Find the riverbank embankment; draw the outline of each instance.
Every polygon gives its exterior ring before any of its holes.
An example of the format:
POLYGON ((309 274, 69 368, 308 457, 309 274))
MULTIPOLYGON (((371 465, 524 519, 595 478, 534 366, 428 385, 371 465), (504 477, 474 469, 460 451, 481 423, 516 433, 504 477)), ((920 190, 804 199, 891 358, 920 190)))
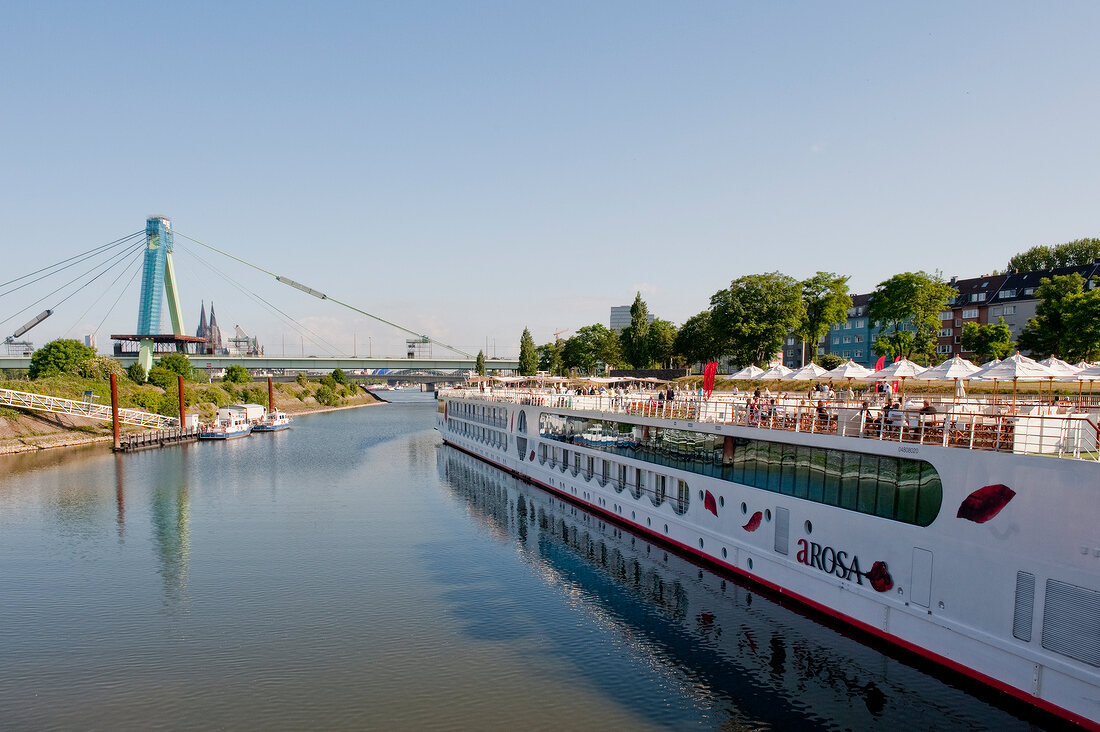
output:
MULTIPOLYGON (((77 447, 99 444, 109 445, 113 442, 112 423, 72 415, 4 408, 0 412, 0 456, 40 451, 54 448, 77 447)), ((275 387, 276 407, 291 415, 311 414, 385 404, 363 388, 341 397, 338 405, 321 404, 308 387, 300 384, 280 384, 275 387)), ((126 425, 121 425, 122 432, 141 432, 143 428, 126 425)), ((34 382, 22 385, 24 390, 33 391, 34 382)))

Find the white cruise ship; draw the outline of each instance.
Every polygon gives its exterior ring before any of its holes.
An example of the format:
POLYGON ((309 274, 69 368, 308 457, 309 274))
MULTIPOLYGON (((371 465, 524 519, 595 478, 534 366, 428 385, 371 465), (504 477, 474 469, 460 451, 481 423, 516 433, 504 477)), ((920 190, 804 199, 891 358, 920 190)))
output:
POLYGON ((527 389, 441 391, 438 427, 445 442, 675 548, 1084 727, 1100 730, 1100 471, 1096 414, 1035 405, 955 404, 945 413, 874 420, 857 404, 833 402, 825 412, 790 400, 757 410, 742 397, 715 394, 711 399, 659 402, 648 395, 582 396, 527 389))

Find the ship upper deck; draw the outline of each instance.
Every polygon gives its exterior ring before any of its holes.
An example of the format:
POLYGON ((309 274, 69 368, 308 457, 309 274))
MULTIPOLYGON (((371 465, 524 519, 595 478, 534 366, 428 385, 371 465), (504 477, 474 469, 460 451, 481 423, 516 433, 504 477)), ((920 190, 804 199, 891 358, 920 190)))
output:
POLYGON ((583 394, 527 387, 495 389, 461 388, 441 390, 440 398, 457 398, 594 412, 613 420, 614 415, 736 425, 759 429, 802 432, 972 450, 1045 455, 1100 462, 1100 415, 1095 408, 1083 410, 1073 405, 1046 404, 1024 400, 1005 402, 977 399, 958 400, 929 398, 929 408, 910 403, 900 409, 843 399, 811 399, 779 395, 757 399, 751 394, 713 393, 709 399, 690 393, 678 393, 673 400, 662 399, 662 392, 633 391, 625 393, 583 394))

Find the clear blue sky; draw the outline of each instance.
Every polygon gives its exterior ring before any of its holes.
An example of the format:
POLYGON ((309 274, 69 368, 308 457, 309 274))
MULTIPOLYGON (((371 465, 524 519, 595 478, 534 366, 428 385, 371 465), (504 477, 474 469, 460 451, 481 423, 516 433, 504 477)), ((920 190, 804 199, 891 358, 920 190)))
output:
MULTIPOLYGON (((777 269, 800 278, 820 269, 850 274, 853 292, 866 292, 895 272, 917 269, 976 277, 1032 245, 1100 235, 1100 2, 974 2, 892 3, 632 2, 74 3, 8 1, 0 6, 0 282, 139 230, 148 214, 168 214, 177 230, 463 349, 514 354, 525 325, 541 344, 555 331, 608 320, 610 305, 629 303, 639 289, 657 315, 681 324, 738 275, 777 269)), ((268 277, 203 252, 227 274, 350 353, 353 332, 361 352, 400 353, 405 335, 276 283, 268 277)), ((177 254, 188 330, 195 329, 200 300, 214 300, 223 330, 239 324, 275 354, 300 349, 297 333, 196 262, 191 246, 177 254)), ((82 316, 94 298, 77 295, 29 335, 37 342, 91 332, 117 296, 113 290, 82 316)), ((137 280, 99 331, 102 349, 108 334, 136 329, 137 280)), ((0 320, 32 300, 0 296, 0 320)), ((22 315, 0 327, 6 336, 25 319, 22 315)))

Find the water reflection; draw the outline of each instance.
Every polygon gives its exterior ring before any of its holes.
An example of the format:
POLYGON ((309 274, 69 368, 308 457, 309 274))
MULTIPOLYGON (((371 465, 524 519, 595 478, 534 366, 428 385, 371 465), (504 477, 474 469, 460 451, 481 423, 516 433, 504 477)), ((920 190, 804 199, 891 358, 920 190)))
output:
MULTIPOLYGON (((678 703, 709 711, 703 715, 724 728, 832 729, 969 728, 1029 729, 1028 723, 935 677, 840 634, 733 581, 726 580, 555 497, 448 447, 439 453, 439 469, 449 490, 466 504, 469 516, 500 542, 510 542, 548 583, 562 587, 583 617, 621 639, 644 673, 664 677, 666 688, 678 688, 683 697, 678 703)), ((626 704, 645 678, 595 673, 576 655, 574 672, 626 704)), ((492 617, 497 626, 523 627, 522 618, 492 617)))

